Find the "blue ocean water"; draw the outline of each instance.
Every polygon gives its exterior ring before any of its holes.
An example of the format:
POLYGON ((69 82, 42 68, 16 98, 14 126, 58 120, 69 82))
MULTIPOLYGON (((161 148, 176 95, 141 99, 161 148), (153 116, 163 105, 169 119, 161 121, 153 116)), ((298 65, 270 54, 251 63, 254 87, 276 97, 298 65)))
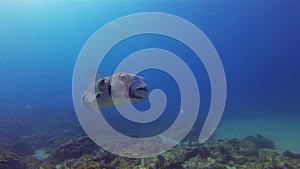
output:
MULTIPOLYGON (((206 34, 216 49, 223 64, 226 75, 227 85, 227 98, 226 105, 222 120, 228 121, 236 119, 235 128, 254 118, 247 127, 256 126, 255 119, 263 119, 266 125, 275 123, 279 126, 283 124, 285 128, 283 137, 293 137, 295 142, 300 140, 293 131, 299 130, 300 126, 281 122, 281 118, 299 121, 300 117, 300 21, 300 1, 232 1, 145 1, 141 2, 129 1, 70 2, 50 1, 0 1, 0 8, 0 79, 1 93, 0 97, 1 105, 0 117, 1 121, 1 141, 14 140, 21 140, 26 136, 36 132, 40 134, 58 131, 67 132, 74 129, 73 133, 82 132, 76 118, 72 100, 72 75, 76 60, 82 47, 92 34, 100 28, 111 21, 120 17, 139 12, 161 12, 176 15, 187 20, 195 25, 206 34)), ((189 48, 183 44, 173 39, 159 35, 145 34, 126 39, 112 48, 99 68, 103 76, 111 75, 119 62, 132 52, 146 48, 161 48, 171 51, 181 57, 190 67, 195 74, 201 95, 201 102, 198 119, 195 129, 200 131, 210 105, 210 87, 209 78, 203 65, 189 48)), ((150 136, 165 130, 175 120, 179 108, 180 98, 178 87, 170 76, 157 70, 150 70, 141 72, 150 88, 160 88, 165 91, 168 98, 168 105, 157 130, 145 136, 150 136)), ((124 126, 117 126, 126 121, 111 108, 107 117, 115 128, 121 131, 124 126)), ((142 111, 149 107, 148 99, 134 104, 142 111)), ((222 135, 227 135, 234 136, 233 131, 222 131, 222 135)), ((126 127, 135 128, 140 125, 127 123, 126 127)), ((241 132, 245 135, 251 134, 246 130, 241 132)))

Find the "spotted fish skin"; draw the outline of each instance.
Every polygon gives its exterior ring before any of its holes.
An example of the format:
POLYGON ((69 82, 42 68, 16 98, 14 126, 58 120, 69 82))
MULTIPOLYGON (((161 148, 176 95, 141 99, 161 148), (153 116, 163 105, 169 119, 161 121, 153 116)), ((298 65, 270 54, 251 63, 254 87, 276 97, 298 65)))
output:
POLYGON ((81 100, 83 105, 87 108, 96 111, 101 108, 111 107, 122 103, 139 101, 145 98, 148 94, 148 87, 143 77, 139 76, 130 73, 124 72, 120 72, 122 73, 117 73, 97 80, 95 85, 88 88, 84 93, 81 100))

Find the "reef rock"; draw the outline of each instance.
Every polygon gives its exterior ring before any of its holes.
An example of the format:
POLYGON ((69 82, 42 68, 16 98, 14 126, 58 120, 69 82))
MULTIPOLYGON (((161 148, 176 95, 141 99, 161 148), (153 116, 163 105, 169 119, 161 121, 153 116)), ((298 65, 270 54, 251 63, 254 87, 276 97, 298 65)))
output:
POLYGON ((34 152, 33 148, 29 145, 25 143, 21 142, 17 142, 19 143, 15 143, 11 148, 11 151, 17 154, 24 155, 30 155, 34 153, 34 152))
POLYGON ((22 168, 22 167, 18 159, 17 155, 1 147, 0 148, 0 168, 3 169, 18 169, 22 168))
POLYGON ((228 168, 251 169, 262 168, 266 169, 270 168, 285 169, 300 169, 300 160, 297 154, 288 151, 282 154, 280 154, 271 149, 274 145, 272 141, 260 135, 256 136, 249 136, 242 140, 236 139, 228 139, 210 140, 204 144, 184 145, 186 144, 179 145, 168 151, 152 157, 139 159, 116 156, 97 147, 89 138, 85 137, 70 141, 58 147, 50 157, 43 162, 43 168, 53 168, 58 165, 61 168, 69 168, 76 169, 87 168, 91 169, 104 168, 127 169, 182 169, 224 169, 228 168), (47 160, 50 158, 52 161, 47 160))
POLYGON ((99 148, 92 140, 85 136, 86 137, 81 137, 77 139, 74 139, 58 147, 49 158, 50 159, 60 162, 70 159, 74 158, 78 158, 86 154, 91 154, 95 151, 99 149, 99 148))
POLYGON ((275 147, 274 143, 272 141, 261 135, 257 134, 257 136, 255 137, 253 136, 249 136, 243 139, 243 140, 247 140, 253 143, 254 143, 255 146, 259 149, 266 148, 270 149, 274 149, 275 147))
POLYGON ((287 151, 283 152, 283 154, 284 156, 296 159, 300 159, 300 154, 296 154, 291 152, 292 151, 287 151))

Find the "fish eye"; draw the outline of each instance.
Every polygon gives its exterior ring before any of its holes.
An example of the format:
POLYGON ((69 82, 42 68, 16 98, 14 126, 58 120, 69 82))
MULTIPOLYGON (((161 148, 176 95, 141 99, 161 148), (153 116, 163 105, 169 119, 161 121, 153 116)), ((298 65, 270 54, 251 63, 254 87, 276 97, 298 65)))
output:
POLYGON ((120 77, 120 78, 122 82, 126 82, 127 80, 127 76, 125 74, 121 74, 120 77))

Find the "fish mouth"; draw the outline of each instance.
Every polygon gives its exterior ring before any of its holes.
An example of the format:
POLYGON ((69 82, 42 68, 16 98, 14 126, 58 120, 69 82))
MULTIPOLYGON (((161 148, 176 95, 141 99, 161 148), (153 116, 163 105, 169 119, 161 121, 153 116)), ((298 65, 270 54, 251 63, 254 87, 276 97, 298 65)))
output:
POLYGON ((147 86, 144 86, 136 88, 133 97, 134 95, 134 98, 138 99, 142 99, 146 97, 149 91, 148 87, 147 86))
POLYGON ((140 91, 144 91, 148 92, 148 87, 146 86, 142 86, 144 87, 140 87, 136 89, 138 93, 140 91))

